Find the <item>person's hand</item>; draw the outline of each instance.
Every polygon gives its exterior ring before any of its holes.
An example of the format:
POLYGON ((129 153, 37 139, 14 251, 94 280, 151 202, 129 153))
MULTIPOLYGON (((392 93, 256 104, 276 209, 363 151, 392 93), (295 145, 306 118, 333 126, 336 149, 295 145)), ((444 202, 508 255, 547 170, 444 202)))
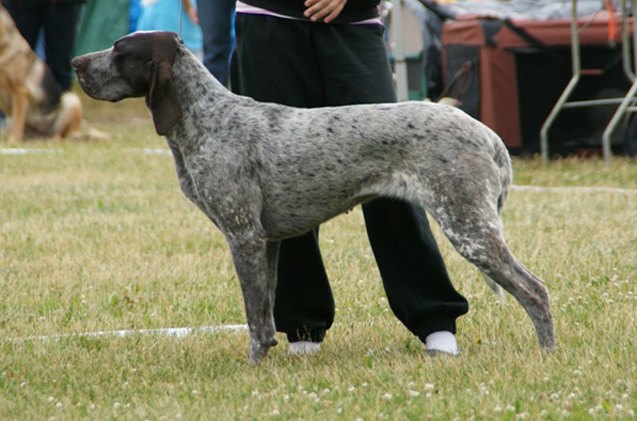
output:
POLYGON ((322 21, 328 23, 337 18, 343 9, 347 1, 348 0, 306 0, 304 4, 306 8, 304 16, 314 22, 322 21))
POLYGON ((189 1, 191 0, 183 0, 183 5, 185 9, 186 13, 188 17, 191 22, 198 25, 199 24, 199 20, 198 16, 197 9, 193 7, 191 2, 189 1))
POLYGON ((189 18, 191 22, 198 25, 199 24, 199 20, 197 10, 198 9, 192 8, 187 12, 189 18))

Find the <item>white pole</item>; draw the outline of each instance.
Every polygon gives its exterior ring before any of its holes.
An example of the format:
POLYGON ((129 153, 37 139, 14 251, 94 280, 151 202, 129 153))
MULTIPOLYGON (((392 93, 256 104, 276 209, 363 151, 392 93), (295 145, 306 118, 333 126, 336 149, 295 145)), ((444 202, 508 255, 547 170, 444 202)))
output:
POLYGON ((409 99, 408 92, 407 69, 404 47, 404 38, 402 20, 402 10, 403 0, 392 0, 391 23, 393 44, 392 42, 395 78, 397 98, 399 102, 406 101, 409 99))

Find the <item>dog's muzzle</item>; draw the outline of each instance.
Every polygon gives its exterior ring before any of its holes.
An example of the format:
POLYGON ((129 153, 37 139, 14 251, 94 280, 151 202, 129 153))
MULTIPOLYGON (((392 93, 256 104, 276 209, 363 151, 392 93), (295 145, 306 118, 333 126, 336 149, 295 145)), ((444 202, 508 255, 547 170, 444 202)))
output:
POLYGON ((77 76, 78 81, 80 85, 85 90, 88 86, 85 75, 90 62, 90 58, 85 55, 83 56, 76 57, 71 61, 71 65, 75 71, 77 76))

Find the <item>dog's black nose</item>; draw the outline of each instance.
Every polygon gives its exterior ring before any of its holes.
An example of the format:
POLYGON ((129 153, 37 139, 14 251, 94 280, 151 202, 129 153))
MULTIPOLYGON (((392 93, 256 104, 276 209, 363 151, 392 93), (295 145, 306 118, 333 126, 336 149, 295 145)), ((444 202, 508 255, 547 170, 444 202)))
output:
POLYGON ((85 56, 78 56, 80 57, 75 57, 71 62, 71 66, 77 71, 81 70, 87 66, 88 60, 85 56))

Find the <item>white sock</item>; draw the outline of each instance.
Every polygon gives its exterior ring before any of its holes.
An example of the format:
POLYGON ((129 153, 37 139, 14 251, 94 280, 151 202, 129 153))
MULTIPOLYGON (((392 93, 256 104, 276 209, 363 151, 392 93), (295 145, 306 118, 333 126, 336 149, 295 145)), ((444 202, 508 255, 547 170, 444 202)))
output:
POLYGON ((438 352, 453 355, 458 355, 459 352, 455 336, 454 334, 448 331, 438 331, 432 333, 427 336, 425 344, 428 352, 438 352))
POLYGON ((299 341, 297 342, 293 342, 289 343, 288 354, 295 355, 310 355, 315 354, 319 352, 321 347, 321 342, 299 341))

